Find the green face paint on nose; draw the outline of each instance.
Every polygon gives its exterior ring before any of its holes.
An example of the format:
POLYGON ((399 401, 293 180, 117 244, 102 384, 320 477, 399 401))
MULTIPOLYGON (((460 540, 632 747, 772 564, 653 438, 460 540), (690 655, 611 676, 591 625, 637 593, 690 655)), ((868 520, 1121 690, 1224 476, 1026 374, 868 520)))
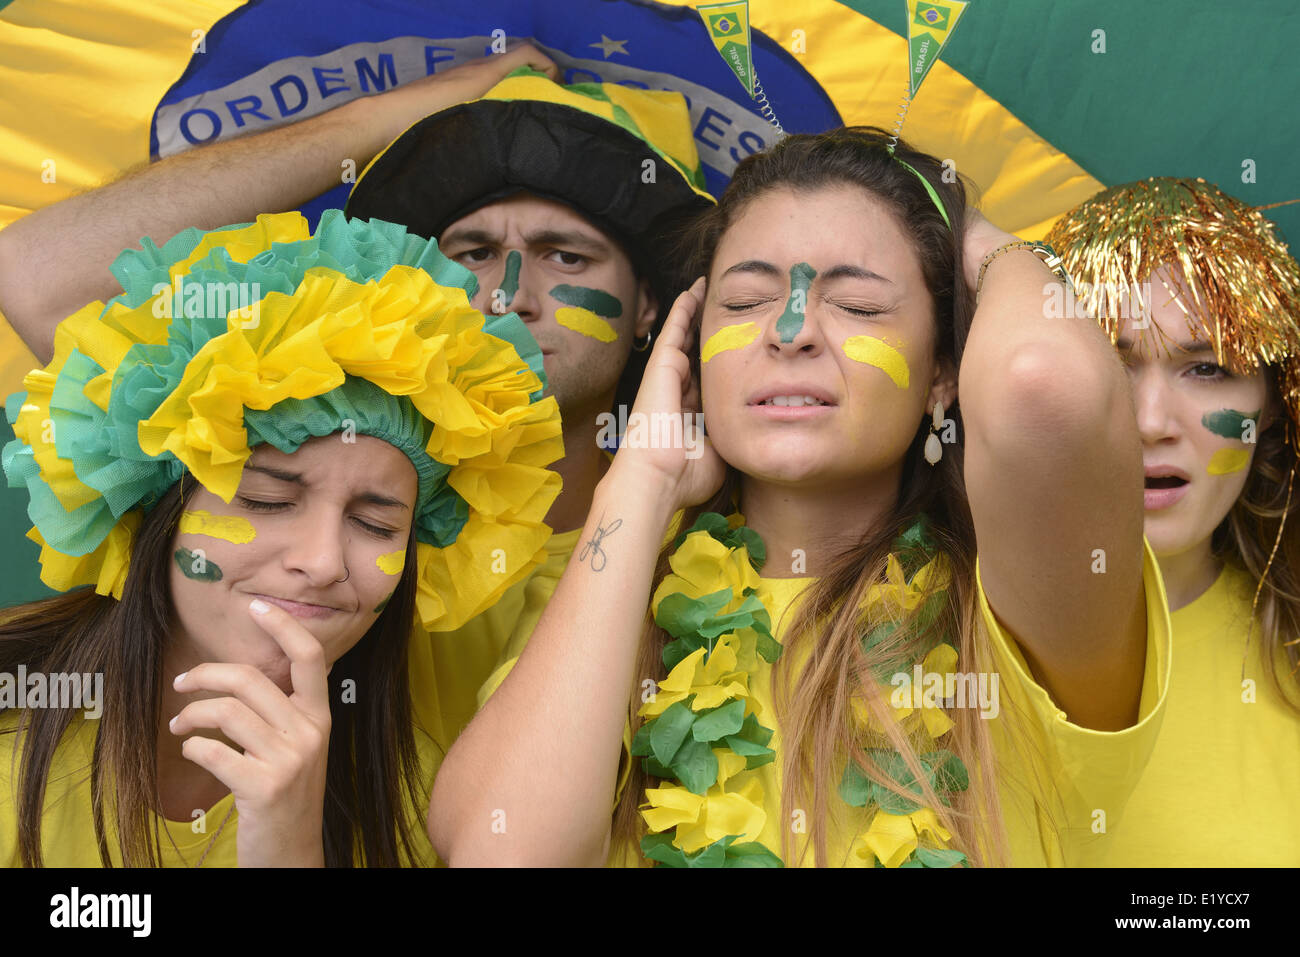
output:
POLYGON ((619 299, 612 295, 601 290, 563 284, 555 287, 549 292, 552 297, 568 306, 587 310, 599 317, 607 318, 616 318, 622 315, 623 307, 619 299))
POLYGON ((1230 409, 1222 409, 1215 412, 1207 413, 1201 418, 1202 425, 1213 434, 1238 441, 1245 441, 1248 420, 1253 425, 1252 431, 1256 430, 1262 410, 1251 413, 1245 413, 1230 409))
POLYGON ((777 319, 776 330, 782 343, 791 343, 802 329, 807 301, 807 294, 812 281, 818 273, 807 263, 798 263, 790 268, 790 295, 784 313, 777 319))
POLYGON ((508 309, 512 303, 519 286, 519 278, 522 261, 521 255, 518 251, 512 250, 507 254, 505 274, 500 285, 501 301, 504 308, 508 309))

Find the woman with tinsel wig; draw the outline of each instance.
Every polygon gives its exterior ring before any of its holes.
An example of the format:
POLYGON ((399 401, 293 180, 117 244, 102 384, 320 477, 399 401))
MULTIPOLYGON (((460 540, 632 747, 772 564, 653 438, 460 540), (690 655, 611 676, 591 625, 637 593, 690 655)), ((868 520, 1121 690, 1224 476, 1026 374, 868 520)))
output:
POLYGON ((1300 531, 1295 483, 1300 419, 1300 268, 1268 218, 1202 180, 1158 178, 1109 188, 1062 217, 1049 236, 1078 285, 1078 308, 1096 316, 1123 356, 1132 386, 1145 468, 1145 533, 1160 562, 1172 613, 1175 652, 1169 705, 1156 749, 1121 823, 1094 846, 1096 864, 1142 866, 1300 865, 1300 822, 1292 808, 1300 787, 1300 531))
POLYGON ((254 225, 182 233, 159 249, 148 241, 113 264, 124 294, 84 308, 59 325, 51 365, 30 373, 7 409, 17 437, 3 452, 9 483, 26 488, 46 585, 70 593, 0 613, 0 865, 109 866, 386 866, 434 860, 419 823, 440 754, 412 722, 406 648, 416 614, 431 631, 454 629, 485 608, 540 560, 549 529, 540 522, 560 486, 544 466, 561 455, 559 412, 543 391, 542 354, 516 315, 486 319, 469 305, 470 273, 397 225, 351 221, 331 210, 313 236, 299 213, 261 217, 254 225))
POLYGON ((698 389, 710 439, 697 457, 693 445, 630 432, 595 496, 581 544, 530 642, 447 757, 431 800, 430 838, 450 863, 645 864, 682 867, 799 865, 945 867, 997 863, 1069 865, 1116 818, 1150 751, 1162 713, 1169 649, 1168 613, 1157 566, 1141 535, 1141 456, 1124 373, 1091 319, 1043 320, 1043 289, 1061 289, 1051 250, 999 231, 967 206, 964 186, 947 178, 940 160, 867 128, 789 137, 740 163, 719 205, 698 222, 691 258, 700 281, 678 299, 649 362, 633 414, 671 423, 698 389))

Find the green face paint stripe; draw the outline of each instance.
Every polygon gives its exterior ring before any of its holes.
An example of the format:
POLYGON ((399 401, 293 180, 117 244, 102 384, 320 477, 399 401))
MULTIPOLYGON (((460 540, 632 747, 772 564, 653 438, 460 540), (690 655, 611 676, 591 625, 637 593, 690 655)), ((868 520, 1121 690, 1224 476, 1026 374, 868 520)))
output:
POLYGON ((806 263, 798 263, 790 268, 790 294, 785 311, 777 320, 776 329, 782 343, 790 343, 802 329, 807 301, 807 293, 813 279, 818 273, 806 263), (796 291, 802 292, 802 308, 795 309, 796 291))
POLYGON ((567 305, 585 309, 601 317, 608 318, 621 317, 623 310, 623 305, 615 296, 601 290, 562 284, 550 289, 550 296, 567 305))
POLYGON ((389 596, 385 597, 375 609, 373 613, 377 614, 382 613, 388 604, 392 597, 392 593, 389 596))
POLYGON ((216 582, 222 579, 222 571, 216 563, 182 546, 174 554, 174 558, 183 574, 192 580, 204 582, 216 582))
POLYGON ((1244 413, 1230 409, 1223 409, 1218 411, 1204 414, 1201 421, 1203 426, 1212 433, 1221 437, 1243 441, 1243 435, 1245 431, 1245 421, 1250 420, 1258 428, 1259 417, 1263 410, 1252 413, 1244 413))
POLYGON ((512 250, 507 254, 505 274, 500 285, 504 307, 509 307, 512 303, 514 297, 518 290, 520 272, 522 261, 522 256, 518 251, 512 250))

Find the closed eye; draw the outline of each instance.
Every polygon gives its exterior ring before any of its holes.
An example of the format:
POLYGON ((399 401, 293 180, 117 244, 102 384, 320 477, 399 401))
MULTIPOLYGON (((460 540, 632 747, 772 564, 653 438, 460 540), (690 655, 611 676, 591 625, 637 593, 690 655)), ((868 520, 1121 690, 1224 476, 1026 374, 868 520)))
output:
POLYGON ((251 499, 244 496, 237 496, 236 500, 239 504, 248 509, 254 511, 267 512, 280 511, 289 507, 291 503, 282 501, 278 502, 251 499))
POLYGON ((734 312, 738 312, 774 302, 775 298, 763 298, 758 299, 728 302, 722 304, 724 309, 734 312))
POLYGON ((394 529, 373 525, 358 517, 353 516, 352 521, 368 533, 383 539, 391 539, 395 537, 398 532, 394 529))
MULTIPOLYGON (((243 507, 252 511, 268 513, 282 512, 290 508, 293 503, 281 501, 270 501, 251 499, 244 496, 237 496, 236 501, 243 507)), ((351 516, 352 522, 369 534, 387 540, 394 538, 398 533, 396 529, 375 525, 357 516, 351 516)))

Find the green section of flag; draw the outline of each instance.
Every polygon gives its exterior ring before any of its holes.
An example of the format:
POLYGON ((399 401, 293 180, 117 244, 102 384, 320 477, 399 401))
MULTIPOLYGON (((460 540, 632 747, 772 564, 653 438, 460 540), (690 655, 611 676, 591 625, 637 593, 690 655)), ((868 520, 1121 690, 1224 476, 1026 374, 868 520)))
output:
MULTIPOLYGON (((28 495, 25 488, 9 488, 6 482, 0 481, 0 538, 6 550, 4 563, 5 573, 0 580, 0 608, 51 596, 57 594, 39 581, 39 546, 25 537, 32 524, 27 515, 28 495)), ((0 415, 0 447, 15 439, 13 428, 0 415)))
POLYGON ((926 76, 937 60, 942 46, 934 37, 927 33, 922 33, 909 40, 909 74, 910 94, 914 97, 926 76))
POLYGON ((746 90, 752 93, 753 87, 753 75, 748 48, 733 42, 726 42, 719 51, 746 90))
MULTIPOLYGON (((1256 206, 1300 198, 1294 157, 1300 154, 1295 41, 1300 35, 1300 12, 1292 0, 1261 0, 1253 4, 1224 4, 1216 0, 1183 0, 1171 21, 1170 7, 1119 0, 1093 0, 1088 4, 1046 3, 1040 0, 975 0, 963 15, 955 38, 945 46, 942 59, 1102 183, 1113 185, 1154 176, 1202 177, 1242 200, 1256 206), (1246 159, 1253 160, 1255 182, 1243 182, 1246 159), (1154 42, 1157 37, 1174 37, 1173 42, 1154 42)), ((854 10, 906 38, 911 18, 901 14, 902 0, 838 0, 849 17, 854 10)), ((1300 250, 1300 203, 1262 212, 1285 231, 1294 251, 1300 250)))

